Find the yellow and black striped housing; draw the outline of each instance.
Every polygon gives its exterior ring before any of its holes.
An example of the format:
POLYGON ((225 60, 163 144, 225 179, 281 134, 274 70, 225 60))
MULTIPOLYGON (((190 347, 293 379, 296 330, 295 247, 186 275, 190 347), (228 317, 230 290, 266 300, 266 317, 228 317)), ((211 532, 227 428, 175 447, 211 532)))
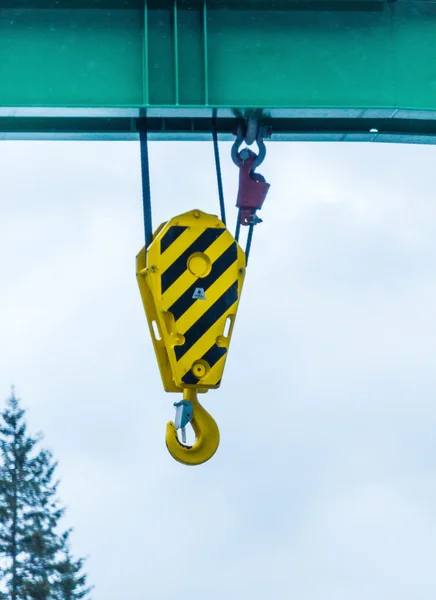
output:
POLYGON ((137 278, 165 390, 169 392, 178 392, 188 387, 196 388, 200 391, 219 387, 224 368, 244 279, 246 262, 244 252, 219 218, 198 210, 193 210, 172 219, 158 228, 147 251, 143 248, 137 257, 137 278))

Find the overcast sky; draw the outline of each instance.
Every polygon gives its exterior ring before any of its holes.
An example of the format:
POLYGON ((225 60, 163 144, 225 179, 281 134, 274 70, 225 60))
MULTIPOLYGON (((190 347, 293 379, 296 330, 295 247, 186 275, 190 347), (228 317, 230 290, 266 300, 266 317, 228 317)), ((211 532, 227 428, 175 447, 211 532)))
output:
MULTIPOLYGON (((68 507, 65 525, 74 525, 73 546, 74 555, 89 555, 87 569, 96 600, 262 600, 267 598, 309 600, 432 600, 436 595, 436 373, 436 250, 435 147, 361 144, 269 144, 267 159, 260 170, 272 185, 256 235, 222 388, 209 393, 203 401, 221 427, 221 445, 213 460, 199 467, 183 467, 169 456, 164 441, 166 421, 174 417, 172 403, 179 398, 163 391, 135 277, 135 257, 143 244, 139 151, 137 143, 1 142, 0 247, 0 392, 5 399, 12 383, 27 410, 30 431, 44 431, 45 443, 59 460, 60 498, 68 507)), ((219 214, 211 143, 153 143, 150 150, 155 229, 161 222, 194 207, 219 214)), ((228 219, 234 224, 237 171, 229 157, 230 144, 221 144, 228 219)))

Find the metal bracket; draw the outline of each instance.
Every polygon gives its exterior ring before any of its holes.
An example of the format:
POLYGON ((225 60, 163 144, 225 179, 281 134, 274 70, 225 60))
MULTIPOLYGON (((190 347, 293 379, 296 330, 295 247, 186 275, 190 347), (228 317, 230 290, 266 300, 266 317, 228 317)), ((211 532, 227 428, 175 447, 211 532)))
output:
POLYGON ((239 149, 244 141, 249 147, 256 141, 258 148, 258 153, 252 164, 252 172, 263 163, 266 155, 266 147, 263 139, 270 137, 272 132, 271 128, 261 124, 257 118, 252 117, 248 118, 246 123, 239 123, 234 133, 237 136, 231 150, 231 156, 233 161, 236 166, 240 167, 243 160, 244 160, 243 155, 248 149, 243 149, 240 153, 239 149))

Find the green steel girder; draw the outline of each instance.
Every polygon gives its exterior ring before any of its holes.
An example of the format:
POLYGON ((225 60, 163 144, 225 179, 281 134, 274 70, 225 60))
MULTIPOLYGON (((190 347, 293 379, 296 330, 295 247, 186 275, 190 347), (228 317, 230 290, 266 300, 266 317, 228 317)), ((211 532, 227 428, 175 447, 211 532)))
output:
POLYGON ((276 139, 407 141, 433 144, 436 140, 436 1, 430 0, 146 0, 0 0, 0 138, 125 139, 137 137, 139 115, 148 114, 152 139, 209 139, 212 113, 216 109, 220 139, 230 139, 235 116, 256 113, 271 121, 276 139))

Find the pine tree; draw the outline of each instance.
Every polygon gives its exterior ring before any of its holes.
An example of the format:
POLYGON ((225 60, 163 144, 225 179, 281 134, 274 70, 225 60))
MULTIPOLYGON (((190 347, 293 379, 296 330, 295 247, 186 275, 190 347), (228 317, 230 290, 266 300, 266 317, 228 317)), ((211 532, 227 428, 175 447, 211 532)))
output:
POLYGON ((54 477, 57 465, 49 451, 36 447, 43 437, 30 437, 24 417, 25 413, 13 392, 0 419, 0 563, 2 569, 0 583, 0 600, 72 600, 86 597, 91 589, 86 587, 86 575, 81 574, 83 560, 74 561, 71 556, 69 544, 70 531, 61 533, 58 525, 65 511, 56 497, 58 484, 54 477), (68 596, 63 593, 68 588, 68 596))
POLYGON ((62 535, 63 560, 59 561, 56 568, 59 575, 56 585, 56 600, 80 600, 87 597, 92 588, 87 586, 87 577, 82 571, 84 561, 83 557, 75 561, 71 555, 69 537, 71 531, 69 530, 62 535))

